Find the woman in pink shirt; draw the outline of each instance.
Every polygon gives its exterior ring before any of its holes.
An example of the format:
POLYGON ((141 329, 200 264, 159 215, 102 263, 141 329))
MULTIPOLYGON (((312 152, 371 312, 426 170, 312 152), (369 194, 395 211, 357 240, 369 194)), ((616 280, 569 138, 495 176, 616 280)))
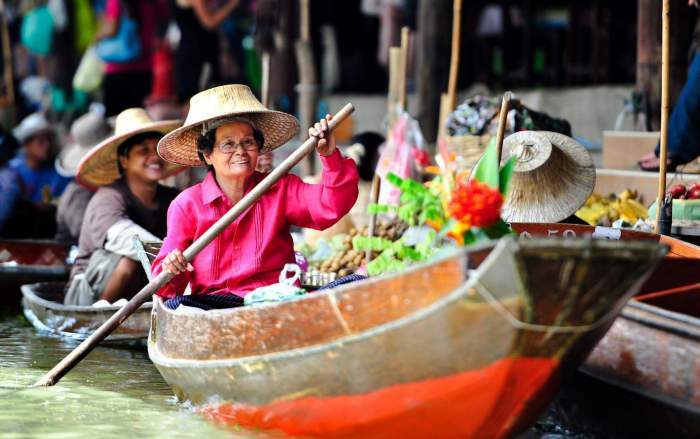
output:
POLYGON ((291 115, 266 109, 253 95, 246 85, 228 85, 201 92, 193 97, 185 125, 165 136, 159 144, 158 151, 165 160, 189 166, 207 165, 210 170, 204 181, 182 192, 172 203, 168 211, 166 239, 153 265, 153 273, 157 274, 164 269, 177 275, 157 294, 167 298, 182 294, 188 282, 194 295, 217 294, 244 296, 256 288, 277 282, 279 274, 285 264, 294 262, 293 242, 290 233, 290 225, 320 229, 328 228, 350 211, 358 195, 358 173, 353 160, 344 158, 337 149, 333 135, 327 129, 328 116, 309 130, 309 135, 319 137, 317 148, 323 168, 321 185, 305 184, 299 177, 290 174, 280 180, 188 264, 181 253, 265 177, 255 170, 259 154, 272 150, 293 138, 298 130, 298 121, 291 115))

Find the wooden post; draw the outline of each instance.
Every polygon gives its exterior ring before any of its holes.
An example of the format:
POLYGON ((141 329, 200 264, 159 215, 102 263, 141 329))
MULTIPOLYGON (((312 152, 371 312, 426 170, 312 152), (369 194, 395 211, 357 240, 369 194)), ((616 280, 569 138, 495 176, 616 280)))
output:
MULTIPOLYGON (((108 336, 135 311, 164 285, 172 279, 173 275, 167 272, 163 271, 138 292, 131 300, 113 315, 93 333, 38 381, 33 386, 53 386, 67 373, 95 348, 98 344, 108 336)), ((191 261, 212 241, 265 193, 271 187, 291 170, 298 163, 314 150, 317 144, 317 138, 311 137, 296 150, 237 203, 189 246, 183 253, 187 261, 191 261)), ((329 129, 333 130, 348 117, 354 110, 353 104, 347 104, 333 118, 329 124, 329 129)))
POLYGON ((439 124, 439 113, 435 110, 440 107, 440 94, 447 86, 449 63, 450 42, 449 35, 445 30, 449 28, 451 21, 451 4, 447 1, 419 0, 418 20, 415 40, 416 46, 415 81, 416 87, 417 109, 416 116, 422 128, 427 142, 434 142, 439 124))
POLYGON ((410 48, 410 28, 405 26, 401 31, 401 55, 400 80, 401 82, 399 88, 399 105, 405 112, 408 109, 407 100, 408 72, 410 48))
MULTIPOLYGON (((14 126, 16 122, 16 116, 13 73, 12 52, 8 27, 6 20, 4 15, 0 13, 0 28, 2 43, 2 50, 4 70, 3 71, 3 79, 6 89, 6 103, 9 109, 10 119, 10 126, 14 126)), ((0 11, 4 11, 4 1, 0 0, 0 11)))
POLYGON ((262 68, 261 101, 263 105, 267 108, 269 108, 270 94, 270 63, 271 57, 270 52, 264 51, 262 54, 262 68))
MULTIPOLYGON (((309 7, 310 0, 300 0, 300 39, 296 42, 295 46, 299 83, 297 86, 298 100, 298 110, 302 133, 314 124, 317 98, 317 83, 315 63, 310 34, 310 14, 309 7)), ((309 156, 305 164, 304 172, 309 175, 314 173, 314 165, 315 161, 313 157, 309 156)))
POLYGON ((402 50, 398 47, 391 47, 389 54, 389 80, 387 100, 387 113, 388 125, 391 126, 395 114, 400 105, 402 92, 401 89, 405 82, 401 79, 403 75, 401 70, 402 64, 402 50))
POLYGON ((459 61, 461 44, 460 46, 461 36, 461 18, 462 0, 454 0, 453 7, 452 41, 451 46, 450 68, 447 95, 449 99, 450 111, 454 110, 456 103, 456 94, 458 79, 459 61))
POLYGON ((667 148, 668 130, 669 96, 669 82, 670 24, 670 4, 671 0, 663 0, 662 17, 662 47, 661 56, 662 60, 661 67, 661 114, 659 168, 659 175, 657 199, 657 214, 655 232, 659 233, 663 209, 663 205, 666 189, 667 148))
POLYGON ((443 137, 445 129, 444 125, 449 114, 455 109, 456 103, 456 93, 458 78, 461 29, 461 10, 462 0, 454 0, 453 7, 452 35, 451 42, 451 49, 450 66, 447 93, 441 96, 439 123, 437 133, 438 138, 443 137))

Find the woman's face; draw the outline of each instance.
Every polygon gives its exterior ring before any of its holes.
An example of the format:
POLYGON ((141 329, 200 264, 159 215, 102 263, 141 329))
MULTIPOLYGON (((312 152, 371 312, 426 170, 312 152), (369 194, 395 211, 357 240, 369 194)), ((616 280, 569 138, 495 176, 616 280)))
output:
POLYGON ((157 145, 159 138, 154 136, 146 139, 130 148, 126 157, 122 156, 119 159, 125 175, 146 182, 156 182, 164 177, 165 163, 157 153, 157 145))
POLYGON ((259 147, 253 135, 253 130, 249 123, 234 121, 221 126, 216 129, 214 146, 211 153, 204 154, 206 163, 212 165, 218 177, 234 179, 244 179, 252 175, 256 167, 258 159, 259 147))

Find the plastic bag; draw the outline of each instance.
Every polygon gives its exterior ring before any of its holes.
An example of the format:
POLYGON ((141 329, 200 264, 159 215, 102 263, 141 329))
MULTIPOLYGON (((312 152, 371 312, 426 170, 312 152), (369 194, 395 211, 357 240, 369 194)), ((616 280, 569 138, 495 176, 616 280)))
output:
POLYGON ((379 159, 376 172, 382 179, 380 187, 379 204, 392 205, 399 205, 401 190, 388 182, 387 176, 390 172, 403 179, 409 178, 420 181, 419 163, 417 163, 418 151, 424 150, 424 140, 417 121, 412 118, 407 113, 403 112, 397 116, 392 129, 391 137, 385 145, 379 159))
POLYGON ((244 303, 246 306, 264 303, 276 303, 285 301, 306 294, 305 290, 296 286, 296 282, 301 279, 302 271, 298 265, 294 264, 286 264, 280 274, 279 279, 279 283, 258 288, 245 296, 244 303), (288 273, 293 273, 293 277, 288 277, 288 273))
POLYGON ((95 47, 99 57, 106 62, 113 63, 125 63, 133 61, 139 58, 142 52, 142 47, 138 29, 138 23, 132 18, 123 13, 119 20, 119 26, 116 34, 112 37, 102 39, 98 41, 95 47))
POLYGON ((21 42, 31 52, 37 55, 46 55, 50 53, 54 24, 51 14, 47 6, 41 6, 31 10, 24 15, 21 26, 21 42))
POLYGON ((85 52, 73 78, 73 85, 74 89, 86 92, 91 92, 96 90, 101 86, 104 75, 105 66, 103 61, 98 57, 94 46, 90 46, 85 52))

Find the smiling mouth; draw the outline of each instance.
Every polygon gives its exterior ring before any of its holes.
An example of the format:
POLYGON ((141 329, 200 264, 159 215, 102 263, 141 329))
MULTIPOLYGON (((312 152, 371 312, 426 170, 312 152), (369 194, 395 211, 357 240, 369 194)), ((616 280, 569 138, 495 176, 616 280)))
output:
POLYGON ((163 166, 159 163, 155 163, 153 164, 149 164, 148 163, 147 168, 157 170, 162 170, 163 168, 163 166))

